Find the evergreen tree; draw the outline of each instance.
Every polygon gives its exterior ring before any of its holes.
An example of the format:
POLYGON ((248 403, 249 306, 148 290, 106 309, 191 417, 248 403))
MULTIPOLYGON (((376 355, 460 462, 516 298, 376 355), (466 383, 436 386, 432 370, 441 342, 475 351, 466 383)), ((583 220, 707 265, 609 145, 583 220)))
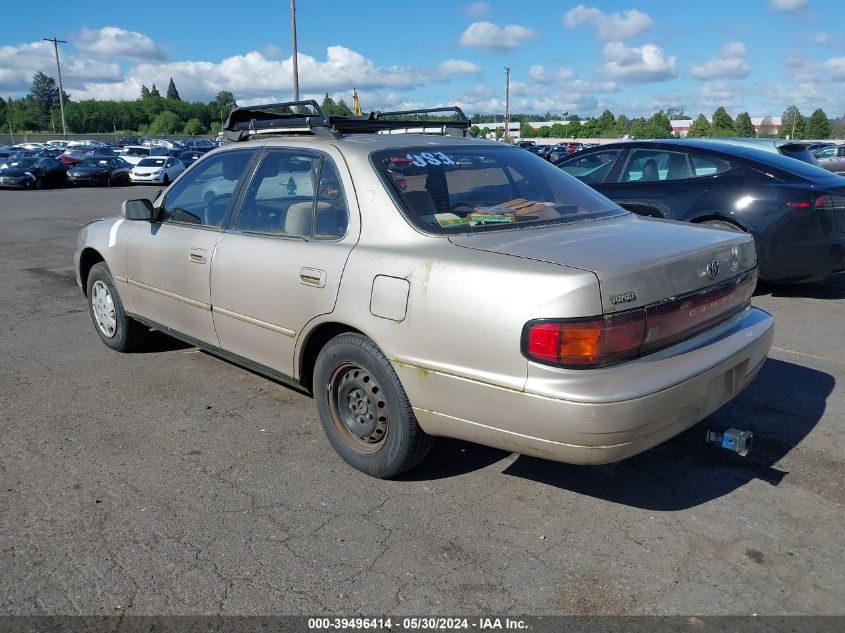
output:
POLYGON ((142 84, 141 91, 141 100, 146 99, 150 97, 151 95, 150 90, 145 86, 147 85, 142 84))
POLYGON ((712 117, 712 136, 719 137, 733 136, 736 134, 734 121, 727 112, 724 107, 720 106, 714 113, 712 117))
POLYGON ((781 119, 781 126, 778 132, 778 137, 783 138, 800 139, 804 138, 805 126, 805 119, 801 114, 799 108, 795 105, 791 105, 783 113, 781 119))
POLYGON ((161 97, 160 93, 156 87, 155 83, 151 84, 150 92, 150 96, 153 97, 161 97))
POLYGON ((711 125, 703 113, 694 120, 690 126, 688 133, 688 137, 693 138, 711 137, 711 125))
POLYGON ((806 138, 813 139, 825 139, 830 137, 831 133, 831 124, 825 112, 821 108, 817 108, 812 114, 805 127, 806 134, 806 138))
POLYGON ((603 137, 610 137, 615 136, 616 119, 613 114, 609 109, 605 109, 597 120, 598 122, 599 135, 603 137))
POLYGON ((172 77, 171 76, 168 86, 166 94, 166 98, 172 100, 181 101, 179 94, 172 77))
POLYGON ((52 108, 59 105, 59 94, 58 87, 55 80, 39 71, 33 77, 28 95, 34 102, 40 112, 49 114, 52 108))
POLYGON ((756 134, 750 115, 746 112, 742 112, 737 115, 735 122, 735 131, 737 136, 743 138, 752 138, 756 136, 756 134))

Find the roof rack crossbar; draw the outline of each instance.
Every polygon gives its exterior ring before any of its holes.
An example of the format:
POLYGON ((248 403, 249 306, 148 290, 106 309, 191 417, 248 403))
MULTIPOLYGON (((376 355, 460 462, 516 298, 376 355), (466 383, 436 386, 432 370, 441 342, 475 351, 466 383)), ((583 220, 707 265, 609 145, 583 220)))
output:
POLYGON ((233 109, 224 126, 224 137, 235 142, 246 140, 254 135, 308 133, 321 136, 335 136, 345 133, 374 133, 393 130, 429 128, 440 128, 444 134, 458 133, 464 136, 471 123, 458 106, 389 112, 375 111, 366 116, 327 116, 315 100, 304 100, 242 107, 233 109), (450 113, 456 119, 432 118, 413 118, 391 119, 385 117, 426 115, 450 113), (272 111, 286 108, 285 112, 272 111), (310 108, 310 112, 303 111, 305 107, 310 108))

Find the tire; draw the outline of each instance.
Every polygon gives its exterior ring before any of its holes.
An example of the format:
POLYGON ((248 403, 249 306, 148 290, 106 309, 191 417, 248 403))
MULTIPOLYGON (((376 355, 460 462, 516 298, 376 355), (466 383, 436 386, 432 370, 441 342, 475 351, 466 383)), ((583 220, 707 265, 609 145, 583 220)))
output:
POLYGON ((42 180, 39 178, 37 178, 34 183, 33 187, 38 190, 40 190, 44 188, 44 184, 42 180))
POLYGON ((315 364, 313 385, 315 399, 323 428, 334 449, 349 465, 373 477, 385 479, 394 477, 418 465, 429 452, 435 440, 419 427, 407 397, 393 368, 385 356, 371 340, 361 334, 345 333, 330 340, 321 351, 315 364))
POLYGON ((742 228, 730 222, 721 220, 708 220, 701 223, 703 225, 715 228, 737 232, 745 232, 742 228))
POLYGON ((105 187, 110 187, 112 186, 112 182, 111 177, 108 173, 104 179, 103 183, 105 187))
POLYGON ((149 330, 144 326, 126 315, 120 298, 109 270, 104 262, 99 262, 93 266, 89 272, 87 283, 87 293, 89 312, 96 331, 105 345, 117 351, 128 352, 138 347, 143 341, 149 330))
POLYGON ((163 178, 162 183, 164 186, 168 186, 170 184, 170 180, 168 174, 165 174, 163 178))

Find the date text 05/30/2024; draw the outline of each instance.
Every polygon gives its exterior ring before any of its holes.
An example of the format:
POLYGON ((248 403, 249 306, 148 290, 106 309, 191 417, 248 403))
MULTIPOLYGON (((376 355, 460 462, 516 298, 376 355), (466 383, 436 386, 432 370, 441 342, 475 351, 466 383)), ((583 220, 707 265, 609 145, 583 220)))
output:
POLYGON ((474 618, 456 617, 358 617, 352 618, 332 617, 308 618, 308 631, 334 630, 332 631, 377 630, 408 631, 417 630, 523 630, 528 628, 528 624, 522 620, 515 618, 483 617, 474 618))

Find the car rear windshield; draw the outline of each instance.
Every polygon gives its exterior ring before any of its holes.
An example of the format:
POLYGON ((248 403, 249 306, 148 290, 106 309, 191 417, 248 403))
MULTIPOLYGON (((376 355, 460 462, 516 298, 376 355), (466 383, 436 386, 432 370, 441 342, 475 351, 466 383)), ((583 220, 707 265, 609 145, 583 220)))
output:
POLYGON ((143 159, 138 163, 138 167, 159 167, 164 166, 166 159, 162 158, 146 158, 148 159, 143 159))
POLYGON ((134 147, 130 147, 125 150, 125 155, 137 157, 146 156, 150 156, 150 149, 148 148, 134 147))
POLYGON ((393 194, 407 219, 422 230, 436 234, 463 233, 585 221, 625 214, 624 210, 597 192, 529 152, 510 146, 491 145, 405 147, 375 152, 371 159, 389 191, 393 194))

